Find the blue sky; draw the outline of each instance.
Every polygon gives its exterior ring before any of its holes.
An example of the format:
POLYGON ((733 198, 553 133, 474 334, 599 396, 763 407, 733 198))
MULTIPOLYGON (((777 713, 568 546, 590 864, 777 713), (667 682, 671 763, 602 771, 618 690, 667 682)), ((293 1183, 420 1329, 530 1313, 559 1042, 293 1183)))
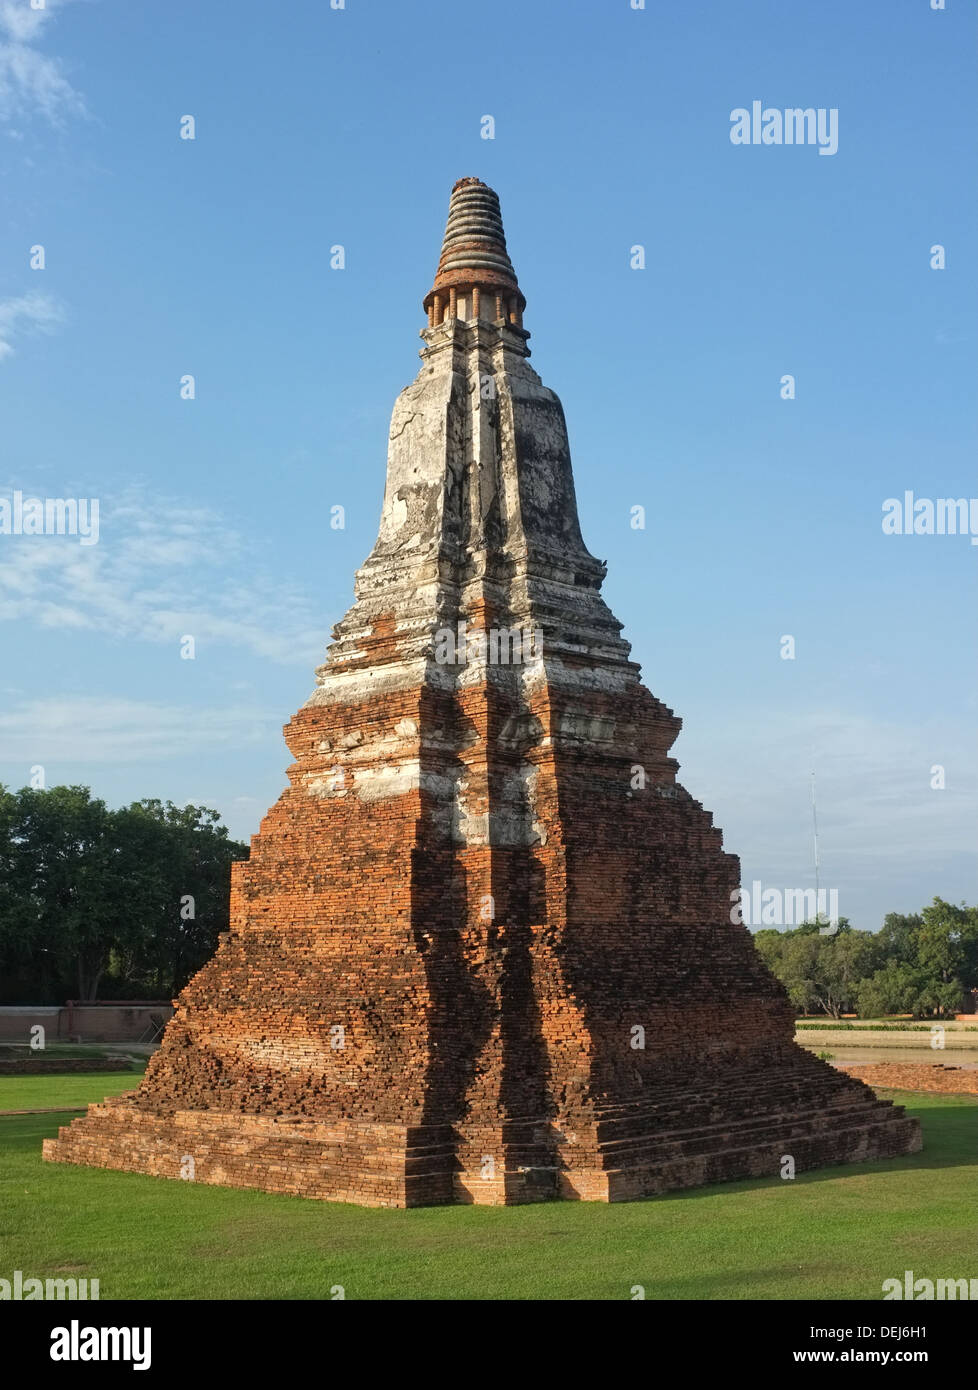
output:
POLYGON ((808 774, 817 771, 823 881, 857 925, 875 929, 887 910, 915 910, 935 895, 975 901, 976 690, 974 612, 977 551, 964 536, 884 536, 880 522, 885 498, 975 496, 976 239, 974 6, 957 0, 935 13, 927 0, 712 3, 612 0, 498 0, 491 7, 425 0, 193 3, 0 0, 0 493, 100 498, 100 539, 0 536, 0 781, 20 787, 39 763, 49 783, 85 781, 112 804, 150 795, 211 804, 245 838, 285 784, 281 727, 312 690, 312 674, 377 532, 392 400, 416 372, 422 297, 432 281, 452 182, 474 174, 499 190, 511 255, 527 298, 533 365, 565 403, 585 540, 610 565, 606 591, 651 689, 686 721, 675 751, 685 786, 713 812, 749 883, 800 888, 813 883, 808 774), (838 108, 839 148, 732 145, 730 112, 757 99, 767 107, 838 108), (182 634, 196 635, 196 660, 180 660, 182 634), (179 399, 183 374, 195 375, 196 400, 179 399), (196 117, 196 140, 178 138, 184 114, 196 117), (930 247, 946 246, 946 269, 930 269, 930 247), (645 246, 646 269, 630 269, 629 249, 645 246), (630 528, 632 506, 647 508, 646 530, 630 528), (333 244, 345 246, 346 269, 330 270, 333 244), (780 659, 782 635, 795 637, 796 660, 780 659), (346 508, 346 530, 328 525, 335 504, 346 508), (45 269, 29 268, 33 245, 45 246, 45 269), (930 788, 933 765, 945 766, 946 789, 930 788), (794 401, 779 394, 786 373, 797 379, 794 401), (495 139, 480 138, 482 116, 495 118, 495 139))

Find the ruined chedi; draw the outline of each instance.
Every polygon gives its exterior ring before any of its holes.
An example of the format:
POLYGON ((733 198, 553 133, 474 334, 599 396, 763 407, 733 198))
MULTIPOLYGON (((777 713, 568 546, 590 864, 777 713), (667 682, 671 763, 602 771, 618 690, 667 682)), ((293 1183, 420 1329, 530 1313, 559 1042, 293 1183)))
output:
POLYGON ((47 1159, 374 1205, 523 1202, 557 1197, 614 1200, 747 1175, 778 1175, 785 1153, 801 1168, 912 1152, 921 1145, 916 1121, 793 1043, 792 1007, 730 911, 740 872, 709 815, 678 783, 671 751, 681 721, 648 692, 600 590, 606 567, 587 552, 579 528, 562 405, 529 365, 523 296, 507 252, 496 193, 471 177, 455 184, 416 377, 394 404, 380 537, 356 578, 356 602, 337 626, 313 695, 287 726, 290 785, 263 821, 247 862, 233 866, 231 925, 212 960, 190 983, 138 1090, 93 1107, 44 1146, 47 1159))

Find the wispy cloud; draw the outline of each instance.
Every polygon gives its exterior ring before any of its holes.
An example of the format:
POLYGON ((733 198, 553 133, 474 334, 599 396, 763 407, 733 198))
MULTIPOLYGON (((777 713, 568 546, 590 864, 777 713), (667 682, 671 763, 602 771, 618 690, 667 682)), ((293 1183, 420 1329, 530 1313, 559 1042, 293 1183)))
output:
POLYGON ((84 115, 85 106, 82 98, 65 76, 60 60, 43 53, 38 46, 51 24, 55 12, 68 0, 47 0, 43 8, 32 9, 28 0, 0 0, 0 120, 5 122, 39 115, 55 125, 61 124, 69 115, 84 115))
POLYGON ((811 771, 816 770, 822 880, 855 894, 861 884, 885 883, 909 867, 938 871, 953 856, 972 858, 978 761, 964 716, 900 723, 841 708, 807 709, 792 713, 766 708, 732 725, 727 723, 710 728, 690 717, 676 751, 682 766, 678 779, 715 814, 728 850, 740 855, 747 879, 756 874, 768 883, 805 886, 813 870, 811 771), (933 790, 931 769, 940 764, 946 771, 946 789, 933 790))
POLYGON ((120 497, 100 499, 100 539, 97 546, 81 546, 74 537, 0 537, 0 621, 25 621, 44 628, 96 632, 118 639, 178 644, 185 635, 194 637, 198 650, 207 643, 244 647, 265 660, 310 666, 322 657, 328 625, 323 611, 305 592, 261 571, 253 541, 247 541, 221 517, 203 508, 131 490, 120 497))
POLYGON ((176 760, 267 743, 282 720, 273 718, 265 711, 241 706, 201 709, 118 698, 93 696, 45 697, 24 702, 9 712, 0 713, 0 748, 3 760, 24 765, 134 763, 145 761, 176 760))
POLYGON ((59 303, 51 296, 40 292, 30 292, 19 297, 0 300, 0 363, 14 353, 14 341, 19 337, 38 332, 51 332, 64 321, 65 313, 59 303))

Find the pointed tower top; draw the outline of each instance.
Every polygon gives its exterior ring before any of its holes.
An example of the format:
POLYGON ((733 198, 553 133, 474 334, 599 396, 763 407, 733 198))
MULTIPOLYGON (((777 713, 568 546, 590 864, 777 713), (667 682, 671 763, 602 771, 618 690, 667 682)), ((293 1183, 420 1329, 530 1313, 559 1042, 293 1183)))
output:
POLYGON ((498 195, 478 178, 466 177, 457 181, 452 190, 445 234, 434 284, 423 302, 431 327, 442 322, 446 314, 452 317, 485 318, 521 326, 525 301, 507 251, 498 195))

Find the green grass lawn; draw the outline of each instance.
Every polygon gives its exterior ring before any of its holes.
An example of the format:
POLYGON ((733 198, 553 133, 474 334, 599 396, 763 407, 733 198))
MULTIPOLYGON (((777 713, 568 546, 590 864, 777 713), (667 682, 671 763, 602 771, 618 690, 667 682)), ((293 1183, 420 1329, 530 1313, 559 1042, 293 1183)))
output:
MULTIPOLYGON (((72 1073, 49 1075, 0 1076, 0 1111, 23 1109, 84 1106, 138 1086, 144 1067, 142 1063, 127 1071, 91 1073, 72 1073)), ((3 1146, 3 1132, 0 1130, 0 1146, 3 1146)))
MULTIPOLYGON (((619 1205, 562 1203, 510 1208, 460 1207, 403 1211, 373 1210, 41 1162, 41 1143, 70 1115, 0 1116, 0 1276, 72 1274, 100 1278, 102 1298, 328 1299, 333 1285, 342 1285, 349 1299, 628 1299, 633 1285, 643 1285, 648 1299, 880 1299, 882 1281, 912 1268, 920 1278, 978 1276, 974 1234, 978 1197, 978 1104, 966 1097, 904 1095, 897 1098, 924 1122, 925 1150, 916 1156, 805 1173, 792 1182, 775 1179, 745 1181, 619 1205)), ((51 1087, 63 1081, 74 1097, 130 1088, 128 1077, 13 1078, 51 1087)))

